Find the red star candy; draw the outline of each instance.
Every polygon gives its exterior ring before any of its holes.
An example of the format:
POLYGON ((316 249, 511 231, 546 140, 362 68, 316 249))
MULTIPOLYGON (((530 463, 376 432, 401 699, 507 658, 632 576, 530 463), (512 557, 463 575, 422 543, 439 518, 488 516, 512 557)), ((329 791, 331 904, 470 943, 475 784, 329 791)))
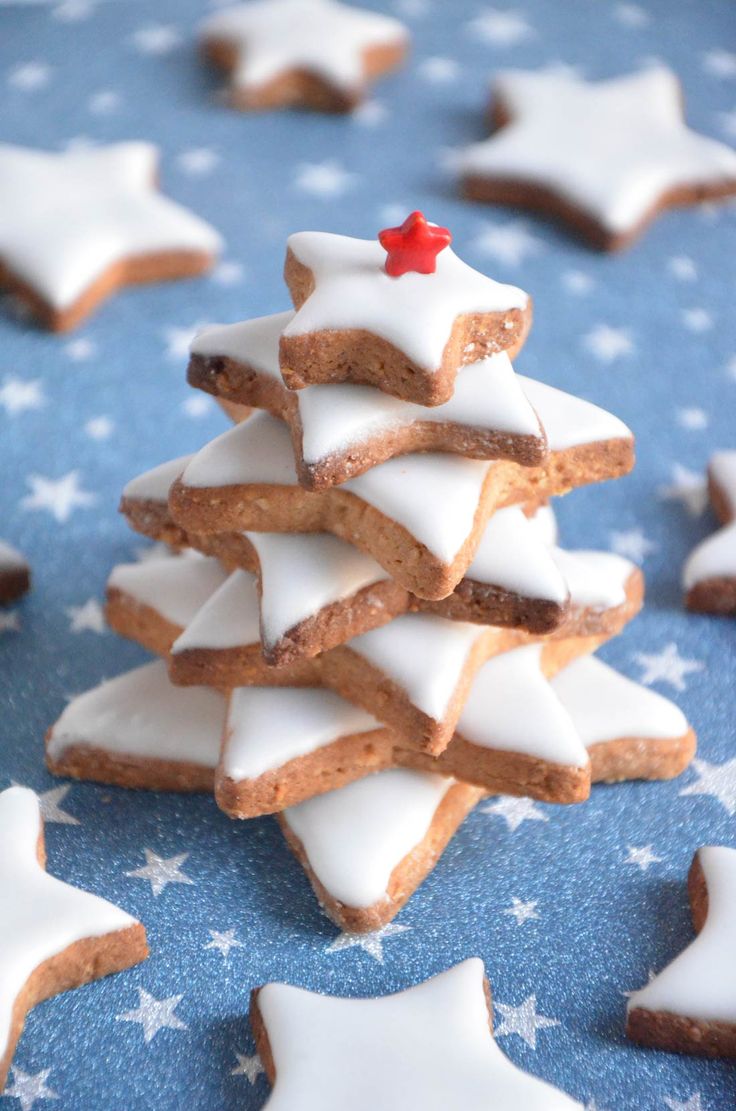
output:
POLYGON ((386 273, 393 277, 398 277, 410 271, 428 275, 436 271, 436 256, 451 243, 452 237, 448 229, 429 224, 423 214, 418 210, 409 215, 401 226, 385 229, 379 232, 378 237, 380 243, 387 252, 385 267, 386 273))

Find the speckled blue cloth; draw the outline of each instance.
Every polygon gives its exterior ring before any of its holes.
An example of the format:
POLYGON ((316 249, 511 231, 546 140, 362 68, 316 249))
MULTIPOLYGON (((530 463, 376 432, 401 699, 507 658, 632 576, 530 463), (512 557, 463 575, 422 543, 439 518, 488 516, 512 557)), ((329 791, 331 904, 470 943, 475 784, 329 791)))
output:
POLYGON ((228 246, 212 277, 122 292, 71 337, 53 337, 0 310, 0 534, 24 549, 34 566, 34 591, 0 620, 0 787, 16 780, 46 794, 49 867, 53 873, 114 900, 146 922, 153 956, 145 965, 42 1004, 30 1016, 16 1053, 14 1074, 1 1106, 65 1111, 198 1108, 257 1109, 267 1101, 246 1018, 250 987, 276 978, 341 995, 378 994, 404 988, 473 953, 484 958, 496 998, 522 1029, 499 1038, 513 1060, 600 1111, 725 1111, 736 1106, 735 1066, 633 1048, 624 1037, 625 995, 680 951, 692 936, 684 880, 695 847, 710 843, 736 844, 736 624, 685 614, 678 576, 686 553, 715 526, 697 483, 713 449, 736 446, 736 339, 734 332, 736 209, 727 206, 667 214, 626 255, 605 258, 529 215, 462 202, 450 172, 453 149, 485 135, 486 82, 496 67, 565 63, 592 78, 620 74, 658 57, 680 73, 692 125, 720 138, 736 137, 736 14, 731 0, 643 0, 642 5, 601 0, 527 0, 517 8, 484 8, 480 0, 405 0, 393 7, 412 26, 412 60, 399 75, 379 82, 368 105, 351 119, 290 112, 245 116, 220 106, 215 78, 197 60, 192 33, 205 8, 198 0, 68 0, 52 5, 0 5, 0 140, 60 150, 72 142, 146 138, 161 145, 164 189, 220 228, 228 246), (601 655, 679 702, 699 732, 701 765, 672 783, 595 788, 588 804, 565 808, 535 806, 522 821, 478 808, 392 928, 363 946, 337 940, 272 818, 235 824, 211 800, 55 783, 43 767, 43 734, 71 696, 143 660, 143 651, 103 630, 98 607, 110 567, 144 547, 115 511, 125 480, 163 459, 195 449, 226 426, 213 402, 186 389, 184 372, 189 334, 201 322, 237 320, 287 307, 281 273, 286 233, 311 227, 368 236, 416 206, 453 230, 458 251, 470 263, 533 293, 537 319, 518 368, 605 405, 635 428, 640 462, 631 478, 571 495, 558 508, 566 544, 617 548, 643 561, 649 587, 646 612, 601 655), (129 875, 147 864, 163 857, 171 880, 156 895, 152 881, 129 875))

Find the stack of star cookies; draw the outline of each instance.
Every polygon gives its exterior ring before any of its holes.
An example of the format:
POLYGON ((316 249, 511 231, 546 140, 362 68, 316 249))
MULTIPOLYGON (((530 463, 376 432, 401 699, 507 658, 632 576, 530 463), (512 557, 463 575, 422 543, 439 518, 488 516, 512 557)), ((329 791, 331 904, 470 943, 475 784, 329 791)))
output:
POLYGON ((560 548, 548 499, 582 485, 624 475, 634 464, 633 437, 621 420, 587 402, 514 372, 510 359, 526 339, 531 313, 528 295, 474 271, 451 252, 448 233, 416 215, 371 242, 311 231, 289 237, 285 272, 294 310, 204 331, 193 342, 188 381, 218 397, 238 423, 192 456, 172 460, 130 481, 121 508, 134 530, 168 544, 169 554, 112 570, 106 611, 111 626, 162 658, 74 699, 47 735, 47 760, 53 772, 127 786, 214 791, 219 806, 234 819, 276 813, 326 912, 345 930, 370 931, 388 923, 431 869, 470 809, 486 794, 510 794, 558 804, 583 801, 593 781, 675 776, 693 757, 694 734, 677 707, 613 671, 591 653, 623 628, 642 606, 643 584, 639 569, 618 555, 560 548))

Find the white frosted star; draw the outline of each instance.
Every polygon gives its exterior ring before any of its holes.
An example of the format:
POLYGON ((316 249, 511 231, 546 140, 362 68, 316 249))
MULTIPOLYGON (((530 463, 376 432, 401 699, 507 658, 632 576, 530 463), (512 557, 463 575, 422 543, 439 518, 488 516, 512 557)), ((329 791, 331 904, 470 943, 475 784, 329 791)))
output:
POLYGON ((494 1010, 500 1012, 501 1018, 501 1024, 497 1025, 494 1032, 496 1038, 516 1034, 532 1049, 536 1049, 537 1030, 546 1028, 560 1026, 559 1021, 538 1014, 536 1007, 536 997, 533 993, 518 1006, 509 1005, 494 1001, 494 1010))
POLYGON ((104 89, 98 91, 90 96, 87 103, 87 107, 90 112, 95 115, 109 115, 118 110, 121 104, 121 95, 114 90, 104 89))
POLYGON ((113 431, 115 426, 113 421, 108 417, 103 415, 87 421, 84 426, 85 433, 92 439, 98 441, 103 441, 109 438, 113 431))
POLYGON ((688 330, 697 334, 701 334, 712 329, 714 322, 712 313, 706 309, 698 306, 682 310, 682 315, 683 323, 688 330))
POLYGON ((591 291, 594 287, 595 283, 592 277, 584 271, 576 270, 571 270, 563 273, 562 277, 562 281, 565 287, 568 291, 577 295, 585 295, 591 291))
POLYGON ((529 257, 538 254, 543 245, 542 240, 530 232, 526 221, 517 219, 498 225, 487 224, 484 229, 474 240, 474 246, 480 252, 493 258, 502 263, 513 266, 521 264, 529 257))
POLYGON ((237 284, 243 280, 244 274, 244 268, 241 262, 233 260, 222 260, 213 270, 210 276, 213 281, 222 286, 229 286, 237 284))
POLYGON ((679 795, 686 796, 704 795, 714 797, 726 810, 732 818, 736 813, 736 757, 719 765, 709 763, 704 760, 695 758, 691 766, 697 775, 698 779, 681 790, 679 795))
POLYGON ((24 92, 32 92, 44 88, 49 82, 53 72, 50 66, 40 61, 31 61, 16 66, 9 72, 7 80, 11 87, 24 92))
POLYGON ((177 157, 176 162, 179 168, 186 174, 190 176, 205 176, 209 174, 216 168, 220 161, 220 155, 210 147, 195 147, 181 152, 177 157))
POLYGON ((188 416, 192 418, 200 418, 205 416, 211 412, 213 404, 209 396, 199 395, 196 394, 189 397, 183 402, 181 407, 183 412, 188 416))
POLYGON ((103 609, 97 599, 91 598, 79 606, 68 606, 65 611, 70 620, 69 631, 74 634, 84 631, 89 631, 101 634, 106 632, 106 626, 103 609))
POLYGON ((58 1093, 47 1086, 46 1082, 52 1070, 48 1068, 42 1070, 35 1074, 27 1073, 16 1066, 10 1066, 10 1080, 1 1095, 6 1098, 14 1098, 19 1100, 21 1111, 31 1111, 37 1101, 44 1100, 55 1100, 59 1098, 58 1093))
POLYGON ((658 494, 662 501, 680 501, 691 516, 700 516, 704 511, 708 503, 708 494, 707 481, 702 473, 692 471, 676 462, 671 471, 672 479, 670 483, 659 487, 658 494))
POLYGON ((15 610, 0 609, 0 633, 11 632, 16 632, 20 631, 20 620, 18 612, 15 610))
POLYGON ((537 901, 531 901, 525 902, 513 896, 511 906, 504 909, 503 913, 514 917, 518 926, 530 920, 539 919, 540 915, 537 910, 538 905, 537 901))
POLYGON ((668 260, 668 269, 671 275, 681 281, 695 281, 698 276, 697 268, 693 260, 687 256, 674 256, 668 260))
POLYGON ((441 56, 431 56, 422 60, 417 67, 417 73, 424 80, 432 84, 448 84, 454 81, 459 77, 460 71, 459 65, 455 59, 441 56))
POLYGON ((501 817, 506 821, 508 830, 515 832, 524 821, 541 821, 545 822, 549 820, 547 815, 537 807, 531 799, 523 797, 501 796, 481 808, 483 813, 501 817))
POLYGON ((151 545, 143 547, 136 547, 134 550, 134 556, 137 561, 142 563, 161 558, 168 558, 172 555, 170 549, 162 542, 157 542, 151 545))
POLYGON ((0 404, 10 416, 28 410, 40 409, 46 402, 43 385, 40 379, 25 380, 14 376, 6 376, 0 388, 0 404))
POLYGON ((188 857, 189 853, 181 853, 165 859, 148 848, 143 848, 147 864, 135 870, 126 872, 126 876, 148 880, 151 884, 153 896, 158 896, 170 884, 180 884, 193 885, 194 881, 180 870, 182 865, 188 857))
POLYGON ((592 328, 582 339, 583 346, 597 359, 604 363, 611 363, 622 357, 632 354, 634 350, 634 344, 629 330, 625 328, 616 328, 600 322, 592 328))
POLYGON ((704 666, 702 662, 682 657, 679 652, 675 643, 670 641, 660 653, 635 653, 633 658, 642 669, 641 682, 647 686, 657 682, 666 682, 680 692, 686 689, 685 677, 692 673, 697 673, 704 670, 704 666))
POLYGON ((702 1104, 700 1094, 696 1092, 685 1101, 678 1100, 673 1097, 664 1097, 664 1102, 669 1111, 705 1111, 702 1104))
POLYGON ((331 953, 343 951, 357 946, 379 963, 383 963, 383 944, 386 940, 408 931, 411 927, 390 923, 377 930, 367 933, 356 933, 345 931, 338 935, 327 948, 326 952, 331 953))
POLYGON ((140 28, 131 37, 132 43, 136 50, 142 54, 154 56, 160 56, 171 52, 182 42, 181 35, 177 28, 171 25, 157 24, 152 24, 140 28))
POLYGON ((657 544, 650 540, 641 528, 636 528, 621 531, 615 530, 610 533, 609 540, 612 550, 623 557, 631 559, 638 564, 642 563, 647 556, 657 550, 657 544))
POLYGON ((490 6, 465 25, 467 32, 474 38, 495 46, 512 46, 531 37, 536 32, 521 11, 513 10, 504 10, 490 6))
POLYGON ((294 182, 295 187, 299 190, 313 196, 323 199, 335 198, 343 195, 354 185, 357 179, 356 175, 346 170, 338 160, 329 159, 322 162, 312 163, 302 163, 297 166, 294 182))
POLYGON ((174 1012, 183 998, 181 994, 173 996, 163 1000, 158 1000, 144 989, 139 987, 139 1006, 135 1009, 116 1016, 116 1020, 137 1023, 142 1026, 145 1044, 149 1044, 159 1031, 166 1028, 178 1030, 186 1030, 187 1026, 174 1012))
POLYGON ((652 864, 661 862, 662 859, 654 854, 652 845, 640 847, 628 846, 625 863, 636 866, 642 871, 647 871, 652 864))
POLYGON ((720 78, 736 78, 736 53, 731 52, 718 48, 706 52, 703 56, 703 67, 707 73, 720 78))
POLYGON ((88 507, 94 504, 97 500, 95 495, 81 488, 79 471, 74 470, 58 479, 52 479, 36 474, 29 475, 26 480, 32 491, 21 500, 21 507, 25 510, 48 510, 58 523, 65 523, 77 507, 88 507))
POLYGON ((263 1075, 265 1071, 260 1058, 257 1054, 252 1055, 248 1055, 235 1051, 235 1055, 237 1060, 237 1064, 231 1071, 231 1076, 245 1076, 251 1085, 255 1084, 259 1076, 263 1075))
POLYGON ((234 927, 223 932, 211 929, 209 931, 211 939, 204 947, 206 949, 214 949, 220 952, 226 960, 230 952, 233 948, 240 947, 244 947, 242 942, 235 936, 236 932, 234 927))
POLYGON ((707 428, 709 423, 709 418, 707 413, 702 408, 693 406, 681 408, 677 410, 676 417, 678 424, 682 427, 688 430, 698 431, 707 428))
POLYGON ((615 6, 613 11, 614 17, 622 26, 632 29, 638 29, 647 26, 650 21, 650 16, 648 12, 639 5, 632 3, 620 3, 615 6))
POLYGON ((76 362, 80 362, 89 360, 97 354, 97 347, 95 343, 87 337, 78 337, 66 344, 64 349, 69 358, 76 362))

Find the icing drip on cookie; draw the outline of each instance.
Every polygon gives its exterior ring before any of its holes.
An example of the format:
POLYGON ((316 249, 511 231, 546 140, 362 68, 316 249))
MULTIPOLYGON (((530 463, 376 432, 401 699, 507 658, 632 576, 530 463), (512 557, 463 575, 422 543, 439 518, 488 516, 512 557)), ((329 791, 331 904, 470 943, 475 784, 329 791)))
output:
POLYGON ((226 727, 227 739, 221 766, 224 774, 235 780, 253 779, 296 758, 313 752, 345 736, 380 728, 380 724, 369 714, 329 691, 317 689, 243 687, 232 691, 226 727))
POLYGON ((689 727, 684 715, 676 705, 655 691, 634 682, 595 657, 591 656, 574 661, 552 679, 551 687, 569 714, 584 745, 588 748, 595 744, 614 739, 635 737, 672 739, 684 736, 688 731, 689 727))
POLYGON ((502 312, 526 308, 528 297, 521 289, 498 283, 474 270, 447 248, 438 256, 436 272, 428 275, 410 273, 397 280, 387 275, 384 268, 385 252, 378 242, 319 232, 298 232, 289 237, 288 246, 298 261, 311 270, 314 276, 315 288, 284 330, 287 337, 328 330, 366 330, 388 341, 419 366, 431 372, 438 369, 456 317, 464 314, 502 312))
POLYGON ((567 583, 572 605, 598 610, 611 609, 626 602, 626 584, 636 567, 632 562, 614 553, 584 550, 567 550, 557 547, 551 551, 552 558, 567 583))
POLYGON ((546 434, 550 451, 558 451, 599 441, 632 438, 632 432, 621 420, 606 410, 592 403, 561 390, 525 376, 517 375, 529 400, 539 416, 546 434))
POLYGON ((182 474, 194 455, 186 455, 165 462, 135 477, 127 483, 123 490, 123 498, 156 502, 167 505, 169 490, 174 481, 182 474))
POLYGON ((736 153, 723 144, 690 130, 683 119, 681 87, 674 73, 660 66, 606 81, 587 82, 565 73, 550 71, 509 71, 495 76, 494 92, 510 122, 492 137, 465 150, 459 163, 462 174, 512 181, 531 187, 546 187, 586 213, 610 233, 623 234, 635 228, 661 202, 670 190, 730 181, 736 188, 736 153))
POLYGON ((237 570, 230 575, 201 608, 182 634, 174 643, 171 650, 173 656, 189 649, 223 649, 260 643, 259 609, 256 579, 249 571, 237 570))
POLYGON ((190 763, 213 768, 217 765, 226 706, 222 695, 206 687, 177 687, 170 683, 165 662, 155 661, 110 680, 71 700, 52 729, 47 744, 49 757, 56 760, 71 746, 83 745, 117 755, 190 763))
POLYGON ((298 70, 317 74, 334 86, 349 93, 362 84, 364 73, 363 52, 374 47, 393 46, 406 38, 405 28, 395 19, 328 0, 262 0, 229 7, 211 16, 200 29, 205 40, 226 40, 237 49, 237 63, 232 75, 233 83, 240 88, 255 89, 287 72, 298 70))
POLYGON ((532 520, 526 517, 518 506, 511 506, 495 512, 488 523, 473 560, 465 574, 467 579, 496 586, 523 596, 548 600, 562 604, 568 599, 568 587, 562 570, 558 567, 553 553, 532 520))
POLYGON ((293 309, 288 311, 226 325, 210 325, 196 335, 190 346, 191 354, 207 358, 224 357, 251 367, 259 373, 282 383, 278 353, 279 339, 283 330, 294 315, 293 309))
POLYGON ((110 266, 131 257, 179 251, 219 252, 221 238, 208 224, 156 191, 158 150, 149 143, 130 142, 53 154, 0 144, 0 256, 11 273, 34 289, 45 302, 60 309, 73 305, 110 266))
POLYGON ((210 597, 225 581, 227 574, 218 561, 192 552, 182 556, 163 557, 138 563, 117 565, 112 571, 108 580, 108 587, 121 591, 143 605, 153 608, 165 619, 175 625, 182 627, 187 625, 210 597))
POLYGON ((705 847, 698 850, 698 858, 706 882, 708 906, 705 924, 694 941, 644 988, 629 997, 628 1011, 640 1008, 648 1011, 668 1013, 706 1022, 736 1023, 736 963, 733 958, 736 947, 736 849, 724 847, 705 847))
POLYGON ((13 1007, 25 984, 36 968, 77 942, 87 938, 97 938, 137 925, 135 918, 103 899, 77 889, 47 874, 39 863, 37 852, 42 830, 42 821, 38 798, 32 791, 21 787, 12 787, 0 794, 0 887, 5 894, 0 909, 0 1059, 4 1056, 11 1033, 13 1007))
POLYGON ((283 984, 269 984, 260 990, 257 997, 277 1075, 268 1111, 342 1111, 349 1106, 355 1111, 407 1111, 408 1107, 429 1111, 583 1111, 581 1105, 547 1083, 518 1069, 502 1052, 491 1035, 482 961, 475 957, 399 994, 369 999, 344 999, 321 995, 283 984))
POLYGON ((348 906, 365 908, 386 898, 392 871, 421 841, 428 831, 440 802, 454 781, 435 774, 398 769, 392 769, 376 773, 339 789, 306 801, 284 811, 284 819, 304 847, 309 866, 331 896, 348 906))

